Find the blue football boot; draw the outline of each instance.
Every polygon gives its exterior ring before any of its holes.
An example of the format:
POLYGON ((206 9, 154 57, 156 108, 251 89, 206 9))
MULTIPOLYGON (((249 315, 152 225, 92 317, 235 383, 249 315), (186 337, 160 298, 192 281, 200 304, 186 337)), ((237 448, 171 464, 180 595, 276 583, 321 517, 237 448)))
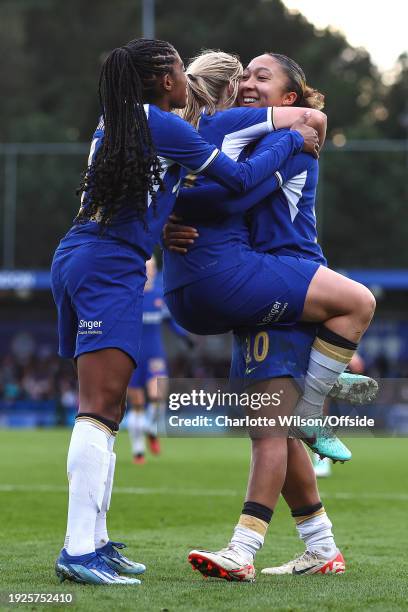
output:
POLYGON ((121 576, 108 565, 100 555, 94 552, 88 554, 77 556, 71 556, 63 548, 55 564, 55 570, 60 582, 67 580, 83 584, 130 585, 136 585, 141 584, 141 581, 135 578, 130 578, 121 576))
POLYGON ((108 565, 118 573, 125 574, 140 574, 144 573, 146 569, 145 565, 130 560, 120 553, 117 549, 127 548, 125 544, 118 542, 109 541, 106 545, 101 548, 97 549, 97 552, 105 562, 108 565))

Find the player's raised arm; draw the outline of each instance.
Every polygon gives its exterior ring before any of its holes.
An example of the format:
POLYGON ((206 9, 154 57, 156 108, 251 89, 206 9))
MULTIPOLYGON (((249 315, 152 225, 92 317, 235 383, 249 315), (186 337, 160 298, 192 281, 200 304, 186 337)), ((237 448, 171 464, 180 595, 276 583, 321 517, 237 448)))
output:
POLYGON ((225 217, 233 214, 245 212, 257 204, 268 195, 280 188, 283 182, 283 176, 278 170, 273 176, 268 178, 252 189, 247 191, 241 195, 232 194, 230 190, 214 183, 210 185, 194 188, 186 188, 182 189, 178 197, 177 204, 177 213, 182 217, 186 216, 190 222, 205 222, 213 219, 217 217, 225 217))
POLYGON ((284 162, 294 154, 302 150, 316 154, 316 147, 318 143, 318 136, 316 130, 306 124, 307 114, 302 121, 298 122, 295 129, 283 135, 267 150, 249 160, 242 162, 236 162, 203 139, 194 128, 178 117, 169 114, 167 127, 166 131, 161 130, 157 132, 158 151, 161 156, 171 160, 187 168, 190 173, 197 174, 206 174, 219 183, 236 192, 243 192, 254 187, 267 178, 272 176, 284 162))
POLYGON ((272 178, 277 170, 294 154, 302 150, 318 157, 319 145, 317 131, 306 124, 309 118, 308 111, 296 122, 294 129, 284 135, 276 142, 272 143, 269 150, 263 152, 244 162, 235 162, 222 153, 215 157, 207 167, 198 169, 200 172, 209 176, 218 182, 235 191, 246 191, 256 186, 266 179, 272 178))
MULTIPOLYGON (((177 213, 181 218, 186 218, 192 223, 207 222, 216 218, 223 218, 232 214, 243 213, 250 209, 279 188, 294 174, 291 169, 294 161, 298 156, 292 157, 272 176, 268 178, 257 186, 241 195, 234 194, 226 188, 215 183, 209 183, 198 187, 181 189, 177 199, 177 213)), ((261 139, 252 152, 255 157, 279 140, 278 132, 274 132, 261 139)))
MULTIPOLYGON (((273 107, 273 124, 275 129, 290 128, 293 124, 304 116, 305 112, 305 107, 273 107)), ((308 125, 309 125, 316 129, 318 133, 320 148, 322 147, 325 140, 327 127, 327 115, 319 110, 310 108, 308 109, 309 117, 308 125)))
POLYGON ((221 152, 208 167, 200 170, 200 172, 209 176, 218 182, 226 186, 235 191, 243 192, 254 187, 266 179, 272 177, 281 165, 292 155, 300 151, 305 144, 300 132, 292 131, 284 136, 274 145, 269 150, 264 152, 245 162, 235 162, 221 152))

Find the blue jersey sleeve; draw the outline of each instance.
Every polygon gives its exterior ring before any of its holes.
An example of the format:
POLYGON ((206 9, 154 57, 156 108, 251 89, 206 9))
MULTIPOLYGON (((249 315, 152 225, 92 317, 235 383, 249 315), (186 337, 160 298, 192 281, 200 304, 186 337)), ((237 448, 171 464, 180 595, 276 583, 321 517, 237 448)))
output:
POLYGON ((221 153, 212 160, 209 166, 205 169, 204 174, 235 191, 246 191, 254 187, 266 179, 274 175, 281 165, 294 154, 301 151, 303 144, 303 137, 297 131, 291 131, 286 134, 281 136, 279 140, 261 153, 243 162, 235 162, 223 153, 221 153))
MULTIPOLYGON (((223 111, 215 116, 215 122, 210 123, 212 130, 219 131, 220 135, 221 150, 232 159, 236 161, 245 147, 274 130, 273 119, 273 107, 265 108, 234 108, 223 111)), ((203 136, 206 137, 204 128, 203 136)))
POLYGON ((202 173, 208 175, 216 181, 237 192, 248 190, 274 174, 281 164, 293 154, 301 150, 304 142, 301 134, 295 131, 291 131, 281 136, 271 147, 249 160, 242 162, 235 162, 215 147, 203 140, 196 130, 185 121, 173 114, 167 113, 169 117, 164 130, 162 124, 151 127, 159 155, 178 163, 194 174, 202 173))
POLYGON ((228 189, 214 183, 196 188, 183 188, 180 192, 177 202, 177 214, 184 215, 191 221, 199 222, 239 213, 244 213, 278 190, 288 181, 306 170, 315 169, 318 164, 317 160, 310 154, 304 153, 290 157, 273 175, 252 189, 241 195, 232 194, 228 189))
POLYGON ((238 107, 225 110, 218 116, 224 133, 233 136, 238 137, 240 133, 252 128, 261 130, 264 135, 274 130, 273 117, 273 107, 253 108, 238 107))
POLYGON ((191 125, 173 113, 161 112, 159 121, 155 121, 153 116, 151 121, 149 121, 149 125, 158 155, 166 160, 170 160, 182 166, 192 173, 197 173, 204 172, 207 167, 219 153, 218 148, 205 141, 191 125))
POLYGON ((231 194, 231 191, 221 186, 214 183, 196 188, 183 188, 179 193, 177 200, 177 214, 191 222, 205 222, 217 218, 222 218, 233 214, 244 213, 257 204, 266 197, 280 188, 283 182, 281 172, 275 172, 275 174, 264 181, 254 188, 241 195, 231 194))
MULTIPOLYGON (((219 217, 224 217, 232 214, 243 213, 250 209, 272 193, 276 191, 288 180, 305 169, 305 156, 310 159, 311 164, 315 161, 313 157, 307 154, 290 156, 273 175, 262 182, 252 189, 247 191, 241 196, 232 195, 230 191, 217 184, 212 183, 198 187, 185 188, 180 191, 177 201, 177 214, 192 222, 207 221, 219 217)), ((284 134, 290 134, 290 130, 281 130, 265 137, 257 143, 252 152, 252 160, 278 143, 284 134)))

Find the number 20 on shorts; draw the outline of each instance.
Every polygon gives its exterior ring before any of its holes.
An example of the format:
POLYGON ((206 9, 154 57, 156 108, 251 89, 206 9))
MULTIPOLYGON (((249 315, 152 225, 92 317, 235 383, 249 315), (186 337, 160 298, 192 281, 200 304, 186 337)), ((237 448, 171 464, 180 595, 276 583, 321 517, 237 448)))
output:
POLYGON ((246 364, 250 363, 253 359, 258 363, 263 361, 267 357, 269 349, 269 337, 266 331, 261 331, 256 334, 253 339, 249 333, 246 337, 246 345, 247 349, 246 356, 246 364))

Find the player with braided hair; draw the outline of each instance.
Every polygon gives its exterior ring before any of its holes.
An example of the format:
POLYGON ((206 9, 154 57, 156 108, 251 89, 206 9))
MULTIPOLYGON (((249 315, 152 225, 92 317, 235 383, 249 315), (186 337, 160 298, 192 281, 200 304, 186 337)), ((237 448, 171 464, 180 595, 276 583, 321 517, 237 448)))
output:
POLYGON ((106 524, 106 515, 109 508, 115 465, 114 440, 124 413, 127 387, 137 361, 142 327, 143 289, 146 281, 145 264, 160 236, 162 228, 175 203, 183 166, 190 172, 205 173, 233 191, 241 192, 254 186, 273 174, 286 159, 303 148, 312 152, 317 142, 315 130, 304 125, 286 134, 266 152, 248 161, 236 163, 202 138, 192 126, 170 111, 186 105, 186 78, 182 61, 173 46, 163 40, 136 39, 111 52, 103 65, 99 85, 101 116, 92 141, 87 170, 79 190, 82 195, 81 207, 73 226, 62 240, 55 253, 52 266, 52 289, 58 312, 59 352, 61 356, 75 359, 79 382, 79 411, 72 434, 68 455, 69 502, 67 532, 64 546, 55 564, 58 578, 93 584, 140 584, 138 579, 118 575, 143 573, 145 567, 126 558, 119 552, 125 545, 109 540, 106 524))
POLYGON ((109 223, 122 204, 128 193, 134 195, 130 203, 139 217, 143 218, 147 210, 146 191, 151 196, 154 204, 156 199, 155 185, 162 186, 160 161, 156 153, 143 104, 154 100, 155 95, 154 90, 155 77, 168 72, 175 61, 177 53, 173 47, 165 41, 155 40, 149 45, 142 39, 114 50, 108 57, 102 68, 99 84, 99 97, 101 106, 104 110, 104 139, 99 151, 85 175, 78 193, 93 192, 89 206, 83 206, 77 216, 78 223, 98 213, 102 226, 109 223), (137 54, 138 61, 137 69, 131 57, 137 54), (143 91, 145 99, 140 98, 143 91), (134 104, 129 103, 133 99, 134 104))

